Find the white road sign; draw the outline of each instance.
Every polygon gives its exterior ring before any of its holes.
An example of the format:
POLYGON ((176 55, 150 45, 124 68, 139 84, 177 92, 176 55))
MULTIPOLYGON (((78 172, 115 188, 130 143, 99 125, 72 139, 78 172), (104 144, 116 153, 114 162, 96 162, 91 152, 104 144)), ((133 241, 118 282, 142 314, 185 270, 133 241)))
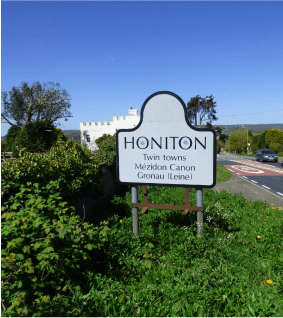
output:
POLYGON ((137 127, 130 129, 122 129, 117 131, 116 136, 116 140, 117 180, 122 183, 129 184, 152 185, 180 186, 193 187, 203 187, 212 188, 216 183, 216 132, 212 129, 202 129, 193 127, 188 121, 186 106, 182 99, 177 95, 171 92, 165 91, 161 91, 153 94, 147 98, 142 107, 140 121, 137 127))

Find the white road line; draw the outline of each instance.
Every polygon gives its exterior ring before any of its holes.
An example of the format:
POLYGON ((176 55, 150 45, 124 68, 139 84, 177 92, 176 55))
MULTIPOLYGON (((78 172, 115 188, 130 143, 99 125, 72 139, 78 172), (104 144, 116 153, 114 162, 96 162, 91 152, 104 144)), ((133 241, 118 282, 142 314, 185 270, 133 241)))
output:
POLYGON ((272 189, 264 185, 261 186, 267 189, 272 189))
MULTIPOLYGON (((266 189, 262 189, 262 187, 258 185, 253 183, 249 180, 245 180, 248 182, 249 182, 254 185, 265 191, 266 191, 270 194, 278 198, 282 199, 283 194, 278 192, 277 193, 281 195, 279 196, 272 192, 266 189)), ((239 178, 244 178, 244 176, 239 176, 239 178)))
POLYGON ((253 180, 251 180, 252 182, 257 183, 259 183, 253 180))

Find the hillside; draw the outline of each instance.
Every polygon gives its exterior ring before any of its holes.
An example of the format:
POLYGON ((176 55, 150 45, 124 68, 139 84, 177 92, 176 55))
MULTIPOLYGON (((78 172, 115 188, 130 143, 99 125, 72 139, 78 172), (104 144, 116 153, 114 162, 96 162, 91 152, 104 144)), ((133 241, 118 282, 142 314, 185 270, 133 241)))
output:
MULTIPOLYGON (((258 134, 265 130, 270 129, 279 129, 283 130, 283 124, 248 124, 243 126, 239 124, 237 125, 218 125, 216 124, 212 126, 219 127, 221 127, 223 133, 230 136, 231 134, 239 129, 247 129, 251 130, 253 134, 258 134)), ((79 142, 80 142, 80 130, 62 130, 67 136, 68 140, 72 137, 79 142)), ((1 141, 5 140, 5 136, 1 136, 1 141)), ((201 127, 204 128, 204 126, 201 127)))
POLYGON ((216 124, 212 126, 223 128, 222 129, 222 133, 223 133, 230 136, 232 133, 240 129, 244 129, 244 130, 248 129, 252 131, 253 134, 258 134, 266 130, 271 129, 278 129, 283 130, 283 124, 248 124, 243 126, 239 124, 240 125, 218 125, 216 124))

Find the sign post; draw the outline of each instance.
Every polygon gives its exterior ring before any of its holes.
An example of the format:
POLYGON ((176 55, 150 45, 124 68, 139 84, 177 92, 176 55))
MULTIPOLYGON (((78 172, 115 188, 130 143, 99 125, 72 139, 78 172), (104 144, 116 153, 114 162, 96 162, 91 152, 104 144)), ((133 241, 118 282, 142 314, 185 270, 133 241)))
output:
MULTIPOLYGON (((138 212, 138 208, 136 207, 132 207, 133 226, 133 229, 134 237, 138 237, 139 231, 139 225, 138 212)), ((137 186, 132 186, 131 189, 132 199, 132 203, 138 203, 138 191, 137 186)))
MULTIPOLYGON (((201 235, 203 231, 203 210, 197 212, 197 230, 198 236, 202 236, 201 235)), ((203 207, 203 189, 197 189, 197 206, 199 207, 203 207)))
MULTIPOLYGON (((185 194, 185 206, 176 206, 176 210, 184 208, 184 215, 190 210, 198 211, 197 217, 198 221, 198 230, 199 236, 203 230, 203 188, 212 188, 216 183, 216 132, 209 128, 196 128, 189 123, 185 103, 178 95, 167 91, 160 91, 149 96, 142 106, 139 125, 132 129, 119 129, 116 134, 116 174, 118 182, 132 186, 132 206, 134 235, 138 236, 138 224, 137 209, 142 205, 138 203, 137 190, 137 185, 163 186, 193 188, 197 188, 197 207, 190 207, 188 198, 185 194)), ((147 203, 143 207, 155 208, 156 205, 147 203)))

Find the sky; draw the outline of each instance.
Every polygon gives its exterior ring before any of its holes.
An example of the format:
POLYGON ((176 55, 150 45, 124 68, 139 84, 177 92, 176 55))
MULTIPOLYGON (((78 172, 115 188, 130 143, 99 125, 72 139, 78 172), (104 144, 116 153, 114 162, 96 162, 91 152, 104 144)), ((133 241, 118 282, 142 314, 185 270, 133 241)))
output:
MULTIPOLYGON (((66 121, 60 118, 57 122, 62 130, 80 130, 80 122, 97 122, 112 121, 114 116, 127 116, 130 107, 140 110, 147 97, 158 91, 170 91, 180 96, 186 104, 194 96, 206 97, 212 94, 216 103, 217 120, 212 125, 255 124, 283 123, 283 2, 239 1, 177 1, 123 1, 84 1, 1 1, 1 91, 9 92, 14 87, 19 87, 23 81, 31 85, 37 81, 44 83, 50 82, 59 83, 61 88, 66 90, 72 99, 70 111, 73 116, 66 121)), ((11 125, 1 123, 1 136, 5 136, 11 125)))

